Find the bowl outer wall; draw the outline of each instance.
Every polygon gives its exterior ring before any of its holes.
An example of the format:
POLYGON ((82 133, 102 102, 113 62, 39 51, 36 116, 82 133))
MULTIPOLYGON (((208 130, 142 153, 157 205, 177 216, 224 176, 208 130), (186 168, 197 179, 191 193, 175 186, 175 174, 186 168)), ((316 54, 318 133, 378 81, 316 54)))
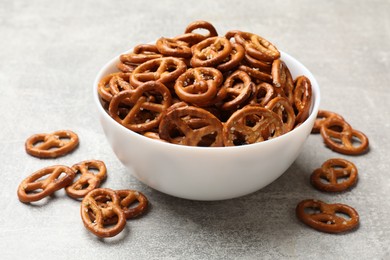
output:
POLYGON ((93 88, 94 100, 97 106, 100 121, 109 144, 120 161, 139 181, 163 193, 182 198, 196 200, 221 200, 239 197, 256 191, 271 183, 283 174, 297 158, 301 151, 308 136, 309 136, 319 108, 320 94, 318 83, 310 71, 298 61, 286 53, 281 52, 281 58, 288 66, 294 78, 299 75, 304 75, 311 80, 313 92, 313 102, 309 118, 301 125, 292 131, 274 139, 259 143, 234 147, 192 147, 172 144, 154 140, 136 133, 124 127, 111 118, 103 108, 100 102, 97 90, 98 83, 103 76, 116 71, 117 56, 103 67, 96 77, 93 88))

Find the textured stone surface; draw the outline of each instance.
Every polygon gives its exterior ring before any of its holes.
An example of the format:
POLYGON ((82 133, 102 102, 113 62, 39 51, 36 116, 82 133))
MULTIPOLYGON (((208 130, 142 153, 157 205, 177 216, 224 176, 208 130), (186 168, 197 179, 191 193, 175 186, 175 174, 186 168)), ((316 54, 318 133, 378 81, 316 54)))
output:
POLYGON ((90 259, 94 257, 120 259, 276 259, 280 258, 303 259, 390 259, 390 183, 389 150, 390 111, 388 107, 390 74, 390 2, 385 0, 325 1, 169 1, 39 0, 35 1, 1 0, 0 5, 0 125, 0 175, 2 180, 0 184, 0 250, 2 259, 90 259), (97 119, 91 93, 93 80, 100 67, 109 59, 139 43, 150 42, 161 36, 173 36, 181 33, 189 22, 202 18, 213 23, 221 33, 231 29, 239 29, 258 33, 303 62, 316 76, 322 91, 321 108, 339 112, 356 128, 366 133, 370 137, 371 149, 367 155, 352 157, 337 154, 324 147, 319 135, 310 136, 301 155, 282 177, 262 190, 241 198, 226 201, 210 202, 189 201, 168 196, 148 188, 130 175, 115 157, 106 140, 97 119), (62 190, 53 197, 32 205, 19 203, 16 194, 16 188, 21 180, 34 171, 48 165, 59 164, 71 165, 79 161, 93 158, 103 160, 107 163, 109 176, 104 187, 138 189, 146 194, 151 202, 151 210, 146 216, 129 222, 126 231, 112 239, 97 239, 83 227, 79 213, 79 202, 69 199, 62 190), (317 232, 301 224, 295 217, 294 210, 297 203, 304 198, 315 198, 330 202, 346 203, 356 208, 360 214, 361 224, 358 230, 341 235, 331 235, 317 232), (360 172, 359 183, 350 191, 333 195, 319 192, 311 187, 308 180, 310 172, 330 157, 343 157, 355 162, 360 172), (79 134, 81 144, 74 153, 58 159, 40 160, 27 155, 24 151, 24 140, 33 133, 54 131, 58 129, 71 129, 79 134))

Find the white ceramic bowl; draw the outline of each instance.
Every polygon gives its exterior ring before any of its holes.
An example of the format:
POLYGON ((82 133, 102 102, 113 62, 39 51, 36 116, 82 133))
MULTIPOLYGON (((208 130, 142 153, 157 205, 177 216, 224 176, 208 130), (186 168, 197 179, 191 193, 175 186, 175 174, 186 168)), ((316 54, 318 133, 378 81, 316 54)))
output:
POLYGON ((306 121, 295 129, 274 139, 259 143, 233 147, 194 147, 172 144, 151 139, 136 133, 124 127, 111 118, 101 105, 97 90, 98 83, 103 76, 116 71, 116 66, 119 56, 110 61, 101 69, 96 78, 93 87, 93 94, 102 127, 110 145, 118 158, 139 181, 161 192, 182 198, 196 200, 220 200, 233 198, 245 195, 256 191, 271 183, 284 173, 296 159, 303 148, 305 142, 311 131, 319 108, 320 98, 320 92, 318 84, 311 72, 301 63, 286 53, 281 52, 281 59, 285 62, 294 78, 299 75, 304 75, 309 78, 312 84, 313 102, 310 115, 306 121))

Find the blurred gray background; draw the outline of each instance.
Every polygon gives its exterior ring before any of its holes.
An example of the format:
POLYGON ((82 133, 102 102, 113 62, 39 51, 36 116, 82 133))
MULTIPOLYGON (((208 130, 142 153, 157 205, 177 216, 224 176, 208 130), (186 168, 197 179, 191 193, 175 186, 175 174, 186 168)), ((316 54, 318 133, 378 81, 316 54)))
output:
POLYGON ((2 259, 126 259, 379 259, 390 259, 390 190, 389 143, 390 117, 389 103, 390 61, 390 0, 327 1, 293 0, 263 1, 168 1, 38 0, 34 1, 2 0, 0 4, 0 194, 0 253, 2 259), (257 33, 275 44, 279 49, 292 55, 308 67, 320 83, 322 97, 321 108, 342 114, 353 127, 366 133, 370 139, 370 153, 354 157, 337 154, 325 148, 320 135, 311 135, 298 159, 279 179, 264 189, 244 197, 225 201, 207 202, 183 200, 163 194, 145 186, 130 175, 115 157, 100 127, 92 97, 92 84, 98 71, 108 60, 138 44, 150 42, 162 36, 174 36, 182 33, 187 25, 194 20, 206 20, 212 23, 222 36, 227 30, 236 29, 257 33), (128 222, 126 230, 117 237, 110 239, 97 239, 83 227, 79 212, 79 202, 68 198, 62 190, 53 197, 31 205, 19 203, 16 194, 17 186, 26 176, 43 167, 56 164, 70 165, 86 159, 99 159, 105 161, 108 168, 108 179, 102 186, 117 189, 129 188, 141 190, 149 199, 152 207, 146 216, 128 222), (295 216, 295 205, 306 197, 349 204, 359 212, 362 222, 357 230, 342 235, 332 235, 318 232, 300 223, 295 216), (353 161, 359 169, 359 180, 356 187, 347 192, 335 194, 322 193, 311 187, 308 178, 313 170, 331 157, 340 157, 353 161), (33 133, 50 132, 59 129, 71 129, 80 135, 80 145, 74 153, 58 159, 42 160, 27 155, 24 150, 24 141, 33 133))

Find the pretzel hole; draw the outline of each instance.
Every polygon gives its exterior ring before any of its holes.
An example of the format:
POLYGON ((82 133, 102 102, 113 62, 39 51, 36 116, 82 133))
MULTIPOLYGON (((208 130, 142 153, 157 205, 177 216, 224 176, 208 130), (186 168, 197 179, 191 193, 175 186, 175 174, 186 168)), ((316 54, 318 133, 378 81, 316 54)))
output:
POLYGON ((167 73, 171 73, 177 70, 177 67, 174 65, 168 65, 168 67, 167 67, 165 72, 162 74, 167 73))
POLYGON ((89 166, 88 171, 95 175, 99 174, 100 173, 100 169, 96 167, 90 167, 89 166))
POLYGON ((140 203, 137 199, 131 202, 131 203, 127 205, 123 203, 121 203, 121 207, 124 209, 132 209, 138 207, 138 206, 140 203))
POLYGON ((116 215, 114 216, 109 218, 105 218, 104 220, 103 227, 106 228, 115 227, 113 226, 117 225, 118 221, 118 217, 116 215))
POLYGON ((185 87, 191 85, 193 85, 195 82, 195 78, 193 77, 187 77, 185 81, 183 82, 183 86, 185 87))
POLYGON ((267 95, 268 91, 262 88, 260 88, 257 93, 257 96, 256 96, 259 100, 263 98, 267 95))
POLYGON ((139 111, 132 121, 133 122, 131 123, 138 124, 148 123, 153 120, 157 117, 159 113, 151 111, 146 110, 143 110, 139 111))
POLYGON ((81 172, 77 170, 75 176, 73 180, 73 183, 75 183, 79 180, 81 176, 81 172))
POLYGON ((293 105, 293 110, 295 115, 298 115, 300 111, 296 106, 297 105, 293 105))
POLYGON ((275 126, 271 125, 266 128, 261 130, 261 136, 262 136, 264 140, 268 140, 274 138, 274 137, 276 133, 276 131, 275 126))
POLYGON ((59 136, 59 140, 61 141, 65 141, 68 142, 72 139, 68 136, 59 136))
POLYGON ((191 33, 199 34, 204 36, 208 36, 209 32, 210 34, 209 30, 202 28, 198 28, 194 30, 193 29, 191 33))
POLYGON ((305 91, 300 91, 298 92, 294 92, 296 93, 295 98, 296 96, 296 101, 299 101, 299 103, 302 103, 303 99, 304 100, 306 92, 305 94, 305 91))
POLYGON ((185 137, 185 135, 179 128, 175 127, 171 128, 173 129, 170 129, 169 133, 169 137, 172 139, 180 140, 181 139, 184 137, 185 137))
POLYGON ((217 135, 216 133, 211 133, 203 136, 202 137, 199 143, 198 142, 198 146, 205 147, 209 147, 216 141, 217 135))
POLYGON ((39 140, 33 143, 34 148, 35 147, 37 147, 43 144, 44 142, 44 140, 39 140))
POLYGON ((259 104, 260 103, 264 100, 264 98, 267 96, 268 92, 266 89, 262 88, 261 88, 257 91, 256 96, 256 98, 259 104))
POLYGON ((343 131, 343 127, 338 125, 333 125, 329 127, 328 128, 328 129, 336 132, 341 133, 343 131))
POLYGON ((356 148, 360 146, 361 146, 362 142, 361 141, 358 137, 354 136, 352 136, 351 141, 352 146, 356 148))
POLYGON ((33 190, 25 189, 26 194, 37 194, 43 192, 43 189, 42 188, 38 188, 33 190))
POLYGON ((239 78, 240 77, 235 77, 232 82, 231 86, 236 89, 240 90, 244 88, 245 86, 244 81, 239 78))
POLYGON ((87 213, 88 214, 86 214, 90 223, 92 223, 92 225, 97 225, 96 218, 96 217, 92 209, 88 207, 89 208, 85 209, 87 213))
POLYGON ((90 186, 89 183, 85 183, 81 185, 80 186, 80 190, 84 190, 88 188, 90 186))
POLYGON ((335 215, 344 219, 347 221, 351 220, 351 216, 345 212, 340 211, 336 211, 335 214, 335 215))
MULTIPOLYGON (((164 100, 164 96, 159 92, 155 91, 144 92, 144 97, 146 97, 146 102, 158 104, 162 104, 164 100)), ((145 109, 141 107, 141 110, 145 109)))
POLYGON ((257 124, 257 122, 262 121, 264 117, 262 116, 254 115, 249 116, 245 117, 245 125, 252 128, 256 126, 257 124))
POLYGON ((330 184, 330 183, 329 179, 325 176, 320 176, 320 181, 324 184, 330 184))
POLYGON ((233 131, 233 144, 236 146, 243 145, 247 144, 246 135, 243 134, 237 131, 233 131))
POLYGON ((345 176, 341 176, 337 178, 337 183, 343 183, 349 181, 350 177, 349 175, 343 175, 345 176))
POLYGON ((75 190, 84 190, 86 189, 91 185, 87 182, 82 182, 84 183, 79 183, 76 185, 74 187, 75 190))
POLYGON ((126 117, 129 112, 129 108, 127 107, 119 107, 118 110, 117 114, 120 119, 122 120, 126 117))
POLYGON ((64 178, 65 178, 69 175, 68 174, 64 172, 60 172, 62 173, 56 178, 58 180, 64 178))
POLYGON ((34 182, 41 182, 47 179, 48 175, 44 175, 34 180, 34 182))
POLYGON ((288 120, 289 116, 287 112, 283 106, 281 106, 281 111, 282 109, 281 113, 280 118, 281 116, 282 121, 284 124, 288 122, 288 120))
POLYGON ((312 215, 318 214, 322 212, 321 211, 319 207, 314 207, 315 206, 311 207, 306 207, 304 210, 305 214, 312 215))
POLYGON ((333 142, 338 144, 343 145, 343 142, 341 141, 342 140, 336 137, 330 136, 330 138, 333 142))

